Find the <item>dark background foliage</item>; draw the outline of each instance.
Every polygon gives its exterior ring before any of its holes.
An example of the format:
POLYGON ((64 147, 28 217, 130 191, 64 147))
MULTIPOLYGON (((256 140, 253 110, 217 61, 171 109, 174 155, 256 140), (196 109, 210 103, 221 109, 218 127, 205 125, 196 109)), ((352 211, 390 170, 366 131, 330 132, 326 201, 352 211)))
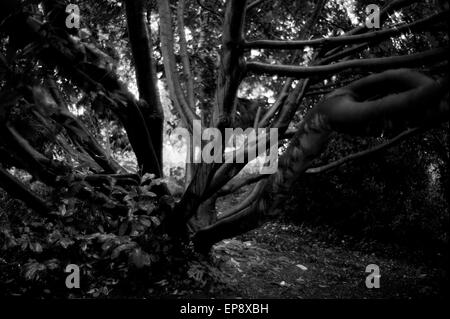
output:
MULTIPOLYGON (((288 216, 297 223, 307 222, 316 225, 329 225, 343 233, 362 238, 377 240, 379 245, 394 243, 407 248, 409 253, 414 252, 442 262, 448 261, 448 233, 449 219, 448 200, 449 188, 448 155, 448 128, 446 124, 442 129, 434 129, 426 133, 421 133, 398 146, 370 157, 358 160, 350 164, 345 164, 333 171, 320 174, 306 174, 297 184, 292 196, 288 216)), ((369 147, 371 142, 378 141, 356 140, 343 135, 333 140, 318 162, 327 163, 354 152, 369 147)))

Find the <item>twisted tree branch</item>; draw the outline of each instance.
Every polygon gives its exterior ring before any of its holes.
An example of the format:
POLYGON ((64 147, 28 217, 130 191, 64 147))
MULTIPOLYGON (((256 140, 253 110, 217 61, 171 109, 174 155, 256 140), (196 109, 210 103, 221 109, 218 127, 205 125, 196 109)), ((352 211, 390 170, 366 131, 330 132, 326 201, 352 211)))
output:
POLYGON ((418 65, 422 65, 431 62, 438 62, 446 59, 448 55, 448 49, 444 48, 438 48, 419 53, 409 55, 389 57, 364 59, 358 59, 335 63, 334 64, 305 67, 284 65, 274 65, 256 62, 247 63, 247 70, 254 73, 272 75, 289 76, 299 78, 308 77, 316 75, 322 76, 335 74, 347 69, 353 69, 355 68, 369 70, 377 70, 395 67, 404 67, 418 65))
POLYGON ((322 173, 331 171, 345 164, 353 161, 371 156, 384 150, 396 145, 402 141, 415 134, 419 132, 419 128, 412 128, 414 129, 409 129, 401 133, 395 137, 385 142, 370 149, 355 153, 335 161, 322 166, 307 169, 305 173, 312 174, 322 173))
POLYGON ((389 29, 379 30, 361 34, 326 38, 307 40, 288 40, 284 41, 276 40, 256 40, 244 42, 244 47, 248 49, 286 49, 290 50, 299 49, 303 49, 306 47, 327 47, 333 45, 345 45, 363 42, 368 42, 379 41, 407 32, 421 29, 437 22, 442 21, 448 17, 450 11, 446 10, 408 24, 401 24, 393 26, 389 29))

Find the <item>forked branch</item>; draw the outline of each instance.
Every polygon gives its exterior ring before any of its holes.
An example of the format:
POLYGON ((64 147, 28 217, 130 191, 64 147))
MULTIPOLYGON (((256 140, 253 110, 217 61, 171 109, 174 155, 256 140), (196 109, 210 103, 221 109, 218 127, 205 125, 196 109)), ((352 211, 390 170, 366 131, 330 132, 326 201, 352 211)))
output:
POLYGON ((310 174, 314 174, 328 172, 333 170, 347 163, 352 162, 356 160, 365 158, 371 156, 396 145, 402 141, 415 134, 420 131, 417 127, 412 129, 409 129, 401 133, 395 137, 381 144, 369 149, 349 155, 338 160, 322 166, 307 169, 306 173, 310 174))

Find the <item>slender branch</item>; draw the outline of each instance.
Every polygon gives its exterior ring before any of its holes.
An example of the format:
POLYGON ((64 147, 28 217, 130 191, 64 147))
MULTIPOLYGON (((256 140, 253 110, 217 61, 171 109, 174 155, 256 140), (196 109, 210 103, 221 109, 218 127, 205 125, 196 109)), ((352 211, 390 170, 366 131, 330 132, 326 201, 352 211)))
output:
POLYGON ((318 0, 317 3, 313 12, 306 23, 304 28, 301 30, 300 35, 300 40, 304 40, 311 32, 312 29, 315 25, 316 24, 325 5, 328 0, 318 0))
POLYGON ((327 94, 333 91, 330 89, 328 90, 322 90, 310 91, 305 94, 305 96, 311 96, 327 94))
POLYGON ((291 87, 294 80, 293 78, 288 78, 290 79, 287 79, 283 87, 276 100, 265 114, 259 123, 258 127, 265 127, 279 109, 284 104, 286 100, 289 95, 289 90, 291 87))
MULTIPOLYGON (((384 21, 389 17, 389 13, 395 10, 397 10, 410 5, 416 2, 418 2, 421 0, 392 0, 381 9, 380 14, 380 24, 384 21)), ((363 31, 368 30, 368 29, 364 23, 362 26, 359 26, 346 33, 345 35, 351 35, 360 33, 363 31)))
POLYGON ((325 165, 318 167, 310 168, 305 171, 309 174, 314 174, 332 171, 346 163, 352 162, 358 159, 362 159, 375 154, 381 151, 396 145, 407 138, 419 132, 421 130, 418 128, 412 128, 414 129, 409 129, 403 132, 391 139, 385 142, 370 149, 355 153, 325 165))
POLYGON ((186 88, 188 100, 189 105, 191 109, 195 109, 195 102, 194 87, 193 76, 191 72, 191 68, 190 64, 185 31, 184 15, 185 7, 185 0, 179 0, 178 3, 177 12, 178 32, 179 36, 180 54, 182 60, 183 66, 183 71, 186 78, 187 83, 186 88))
POLYGON ((256 131, 258 129, 259 125, 258 126, 259 122, 261 116, 262 108, 261 106, 258 106, 254 121, 253 126, 253 127, 255 130, 256 131))
POLYGON ((135 65, 136 78, 140 96, 143 99, 152 107, 154 112, 161 114, 163 113, 161 104, 159 100, 158 88, 152 76, 153 71, 151 39, 146 23, 144 4, 143 0, 126 0, 125 3, 127 19, 128 35, 135 65))
MULTIPOLYGON (((349 56, 360 52, 369 47, 369 43, 364 43, 362 44, 354 45, 354 46, 340 50, 333 54, 328 56, 321 59, 319 64, 322 65, 328 64, 330 63, 349 56)), ((375 43, 373 41, 372 45, 375 43)))
MULTIPOLYGON (((69 145, 68 139, 62 135, 54 134, 53 127, 58 124, 54 120, 44 117, 42 114, 35 110, 31 110, 31 112, 42 125, 43 130, 47 131, 46 134, 49 138, 49 140, 58 145, 70 156, 78 162, 83 165, 87 165, 91 170, 95 171, 99 171, 103 168, 99 163, 99 161, 94 161, 93 159, 95 155, 91 152, 88 151, 89 146, 83 143, 81 139, 76 135, 72 135, 70 139, 77 150, 76 152, 71 145, 69 145)), ((67 131, 70 129, 66 129, 67 131)), ((68 135, 70 136, 70 132, 68 135)))
POLYGON ((68 172, 63 171, 62 167, 57 167, 55 163, 45 156, 39 152, 9 123, 6 123, 6 132, 14 143, 17 150, 20 155, 24 160, 24 164, 28 167, 30 172, 34 172, 38 175, 40 179, 46 183, 50 184, 54 184, 58 176, 68 172))
POLYGON ((164 65, 168 88, 175 107, 179 113, 185 126, 189 129, 192 129, 192 124, 194 119, 198 119, 198 117, 189 106, 183 93, 178 75, 175 58, 174 49, 174 44, 172 22, 169 1, 165 0, 157 0, 160 20, 160 29, 161 51, 162 52, 164 65))
MULTIPOLYGON (((298 83, 295 89, 289 94, 288 93, 294 81, 293 77, 286 80, 286 81, 280 94, 279 94, 277 99, 261 122, 259 127, 264 127, 280 108, 283 107, 288 100, 296 100, 300 93, 306 89, 305 83, 298 83)), ((304 39, 310 34, 313 27, 316 23, 325 4, 327 0, 321 0, 317 3, 313 12, 299 34, 299 39, 304 39)), ((282 117, 288 113, 285 112, 280 112, 278 118, 282 117)), ((296 56, 292 62, 296 62, 295 61, 300 52, 296 50, 296 56)), ((289 113, 293 115, 290 111, 289 113)))
POLYGON ((138 104, 148 131, 151 138, 151 142, 157 167, 155 169, 158 176, 162 176, 163 125, 164 115, 158 92, 157 81, 154 75, 155 73, 152 55, 152 44, 150 30, 146 24, 145 9, 143 0, 126 0, 125 2, 128 32, 128 35, 135 67, 136 79, 140 98, 147 102, 138 104))
POLYGON ((280 135, 280 139, 290 139, 295 135, 297 131, 294 129, 288 129, 281 137, 280 135))
POLYGON ((277 114, 277 118, 272 122, 272 127, 279 129, 279 135, 283 135, 286 130, 287 130, 292 119, 299 108, 302 100, 311 82, 309 77, 298 82, 297 85, 288 97, 279 113, 277 114))
MULTIPOLYGON (((68 109, 66 104, 58 89, 54 80, 47 77, 46 81, 46 85, 48 88, 51 96, 58 107, 53 116, 53 119, 66 129, 68 136, 80 147, 87 150, 86 151, 93 160, 108 173, 125 172, 125 171, 102 147, 97 141, 84 124, 75 117, 72 114, 68 109)), ((48 99, 42 99, 39 101, 35 101, 35 103, 41 103, 41 108, 50 108, 42 103, 48 103, 48 99)), ((41 114, 36 111, 34 113, 38 116, 41 114)), ((38 89, 34 87, 34 91, 38 91, 38 89)))
POLYGON ((216 127, 220 129, 227 127, 232 127, 236 106, 236 101, 237 91, 244 74, 244 68, 243 53, 241 44, 243 40, 243 33, 245 14, 246 0, 228 0, 226 8, 224 24, 222 36, 222 51, 219 71, 217 85, 215 110, 213 116, 216 127))
POLYGON ((338 88, 349 84, 359 79, 361 77, 357 76, 347 79, 338 80, 332 81, 331 82, 324 85, 323 83, 319 83, 315 85, 310 86, 309 89, 314 91, 317 90, 333 90, 338 88))
POLYGON ((404 56, 400 56, 365 59, 358 59, 346 61, 324 66, 321 65, 317 66, 305 67, 282 65, 274 65, 255 62, 247 63, 247 71, 260 74, 261 73, 271 75, 289 76, 299 78, 317 75, 331 75, 350 68, 358 68, 372 70, 378 70, 395 67, 402 67, 418 65, 422 65, 428 62, 435 62, 443 60, 447 58, 448 52, 448 48, 438 48, 419 53, 404 56))
POLYGON ((13 197, 23 201, 28 207, 39 213, 43 214, 48 215, 51 211, 50 207, 40 198, 35 194, 27 187, 13 176, 6 170, 5 170, 0 163, 0 186, 13 197))
MULTIPOLYGON (((235 163, 235 159, 239 156, 240 153, 244 153, 244 159, 246 155, 248 160, 252 160, 247 155, 249 149, 248 141, 245 141, 243 146, 233 154, 233 159, 232 163, 225 163, 218 169, 208 190, 209 197, 226 184, 230 180, 235 176, 245 167, 246 163, 235 163)), ((298 100, 303 96, 308 85, 308 80, 300 82, 293 92, 289 96, 289 101, 287 101, 276 120, 272 123, 272 127, 278 128, 279 137, 283 136, 288 127, 290 120, 295 112, 298 100)), ((266 136, 265 147, 267 147, 270 137, 269 134, 266 136)), ((264 143, 264 140, 258 140, 256 144, 264 143)))
POLYGON ((220 23, 223 24, 223 20, 222 16, 212 9, 208 7, 202 3, 202 0, 197 0, 198 5, 203 9, 206 11, 207 11, 212 14, 215 18, 217 18, 220 23))
POLYGON ((267 0, 256 0, 252 2, 247 5, 246 10, 248 11, 254 8, 259 5, 263 2, 267 0))
MULTIPOLYGON (((420 0, 393 0, 387 4, 381 9, 380 14, 380 23, 384 23, 385 20, 389 17, 389 13, 393 11, 410 5, 420 0)), ((365 32, 370 30, 364 24, 355 28, 344 34, 344 36, 348 36, 365 32)), ((326 57, 330 55, 334 55, 338 52, 342 51, 342 46, 338 46, 332 50, 328 51, 326 57)))
MULTIPOLYGON (((289 97, 292 103, 289 104, 289 108, 283 108, 279 115, 279 120, 275 122, 275 127, 279 127, 287 122, 286 118, 293 115, 295 108, 294 103, 298 102, 298 97, 303 95, 307 87, 307 83, 298 83, 297 87, 290 94, 288 93, 294 80, 291 78, 286 80, 281 93, 278 97, 276 101, 258 124, 259 127, 265 127, 266 125, 279 109, 283 107, 288 97, 289 97)), ((214 176, 214 182, 211 186, 212 190, 221 188, 232 178, 238 174, 245 165, 239 164, 223 164, 214 176)), ((316 5, 315 9, 302 29, 299 35, 300 38, 306 37, 309 34, 317 20, 327 0, 320 0, 316 5)), ((281 132, 288 127, 287 125, 282 128, 281 132)))
MULTIPOLYGON (((357 53, 362 51, 370 45, 374 45, 382 41, 382 38, 379 42, 374 40, 360 44, 355 45, 344 49, 344 46, 339 46, 321 55, 324 56, 316 63, 319 65, 324 65, 330 63, 357 53)), ((392 11, 403 7, 411 4, 419 0, 394 0, 389 3, 381 10, 380 15, 380 22, 383 23, 387 18, 392 11)), ((342 35, 345 36, 350 36, 364 32, 371 31, 371 29, 368 29, 364 26, 359 26, 342 35)))
POLYGON ((290 40, 286 41, 272 40, 257 40, 244 42, 244 47, 248 49, 286 49, 290 50, 299 49, 303 49, 306 47, 321 47, 333 45, 345 45, 371 41, 380 41, 402 33, 416 30, 432 24, 441 20, 448 18, 450 10, 447 10, 430 16, 408 24, 402 24, 396 25, 388 29, 374 31, 362 34, 326 38, 307 40, 290 40))

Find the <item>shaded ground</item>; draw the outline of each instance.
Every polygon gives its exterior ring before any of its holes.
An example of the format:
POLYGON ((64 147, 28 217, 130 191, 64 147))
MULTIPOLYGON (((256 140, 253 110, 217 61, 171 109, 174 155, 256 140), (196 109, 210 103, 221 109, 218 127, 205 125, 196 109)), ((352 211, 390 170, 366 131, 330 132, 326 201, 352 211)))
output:
POLYGON ((448 288, 445 292, 448 280, 446 271, 430 266, 422 265, 352 249, 351 245, 344 240, 339 243, 322 240, 324 234, 319 230, 306 227, 271 223, 258 230, 238 239, 226 240, 216 245, 213 252, 213 257, 221 261, 221 269, 228 277, 230 291, 223 297, 262 298, 407 298, 448 296, 448 288), (379 265, 381 277, 379 289, 367 289, 365 283, 366 276, 365 269, 368 264, 379 265))
MULTIPOLYGON (((419 298, 443 298, 449 296, 448 259, 444 256, 426 256, 421 252, 392 243, 388 244, 365 238, 354 238, 339 232, 330 227, 306 225, 293 225, 291 221, 285 222, 280 221, 267 224, 261 228, 239 237, 215 245, 212 256, 219 262, 221 271, 228 277, 230 290, 223 297, 262 298, 419 298), (368 275, 365 271, 368 264, 375 264, 380 267, 380 289, 367 289, 365 282, 368 275)), ((233 195, 218 203, 218 211, 225 211, 228 207, 238 204, 246 195, 247 189, 243 188, 238 194, 233 195)))
MULTIPOLYGON (((54 251, 41 246, 29 245, 24 249, 12 250, 7 254, 0 250, 0 295, 45 298, 193 298, 387 298, 443 298, 449 296, 448 261, 443 258, 428 258, 416 252, 391 244, 387 245, 368 239, 358 239, 339 233, 330 227, 305 225, 294 225, 290 222, 275 221, 239 237, 221 242, 214 246, 211 257, 206 260, 194 258, 190 261, 182 260, 181 264, 186 265, 186 270, 180 268, 178 272, 164 268, 163 275, 156 283, 143 281, 143 273, 127 274, 125 282, 119 281, 118 273, 104 273, 98 264, 99 256, 86 258, 86 263, 100 272, 101 276, 93 275, 87 278, 81 289, 73 292, 66 289, 64 282, 66 274, 59 270, 46 269, 32 280, 26 278, 25 263, 42 254, 50 254, 54 251), (365 281, 368 274, 364 271, 369 264, 379 265, 381 277, 381 287, 377 289, 366 289, 365 281)), ((10 225, 12 229, 22 229, 21 236, 25 243, 46 242, 40 239, 41 233, 46 234, 50 231, 41 225, 38 232, 35 228, 33 220, 26 220, 25 216, 33 216, 20 208, 11 206, 0 213, 4 226, 10 225)), ((244 196, 244 192, 219 203, 219 210, 234 205, 244 196)), ((49 257, 63 259, 60 263, 68 263, 61 254, 49 257)), ((118 259, 102 259, 109 265, 118 259)), ((8 233, 5 227, 3 235, 8 233)), ((59 250, 64 252, 67 248, 59 250)))

